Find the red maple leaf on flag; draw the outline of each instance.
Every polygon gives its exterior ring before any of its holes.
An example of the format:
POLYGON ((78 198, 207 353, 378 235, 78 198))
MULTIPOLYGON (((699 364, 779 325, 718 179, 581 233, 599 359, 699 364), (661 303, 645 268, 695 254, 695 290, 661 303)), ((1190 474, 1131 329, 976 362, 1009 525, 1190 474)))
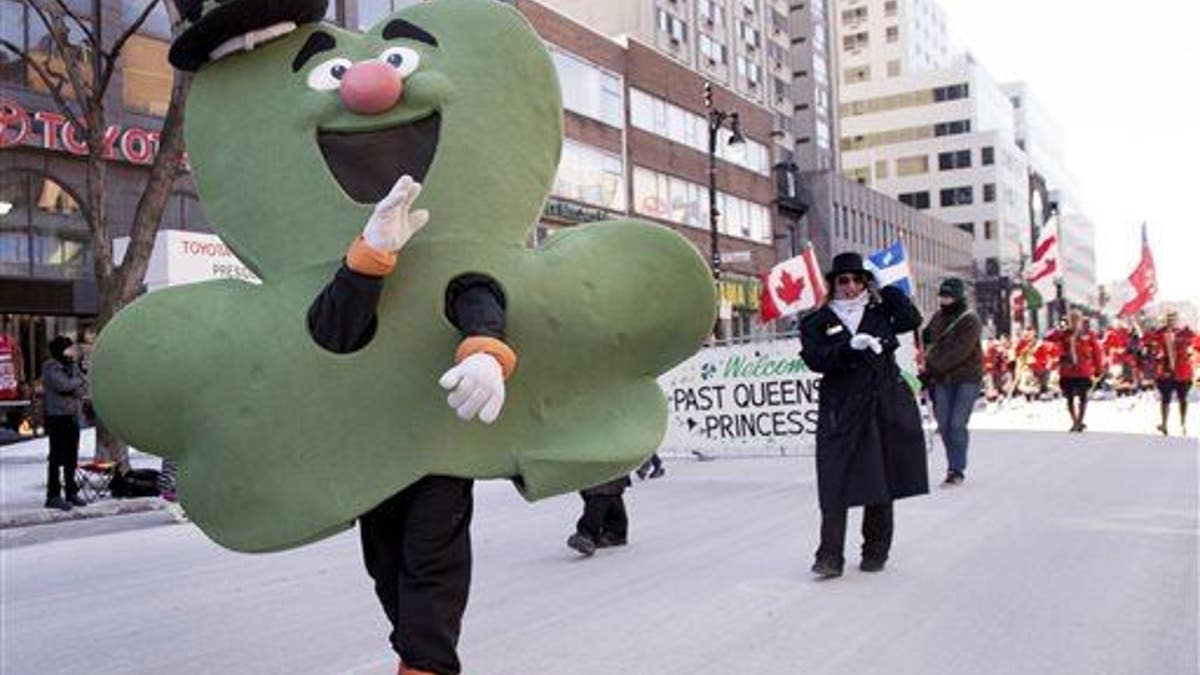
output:
POLYGON ((781 280, 780 284, 776 289, 779 299, 788 304, 793 304, 799 301, 805 289, 806 280, 802 277, 798 279, 793 278, 785 269, 781 275, 781 280))

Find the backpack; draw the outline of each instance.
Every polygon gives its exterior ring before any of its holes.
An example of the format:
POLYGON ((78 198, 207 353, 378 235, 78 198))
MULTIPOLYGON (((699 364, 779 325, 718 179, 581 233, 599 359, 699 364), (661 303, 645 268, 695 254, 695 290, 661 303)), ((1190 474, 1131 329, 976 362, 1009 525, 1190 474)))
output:
POLYGON ((111 495, 115 498, 125 498, 159 496, 160 492, 158 485, 160 471, 153 469, 134 469, 125 473, 114 476, 110 484, 111 495))

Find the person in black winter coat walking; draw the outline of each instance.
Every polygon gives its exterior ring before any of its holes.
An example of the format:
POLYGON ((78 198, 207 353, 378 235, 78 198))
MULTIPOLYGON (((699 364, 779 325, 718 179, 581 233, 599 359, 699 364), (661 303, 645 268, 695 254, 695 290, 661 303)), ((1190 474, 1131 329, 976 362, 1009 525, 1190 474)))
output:
POLYGON ((80 440, 79 420, 83 398, 87 389, 86 382, 75 362, 73 344, 69 337, 58 335, 49 344, 50 358, 44 362, 42 372, 44 395, 45 425, 50 446, 45 507, 70 510, 72 506, 83 506, 87 503, 79 496, 75 476, 80 440))
POLYGON ((872 274, 864 268, 862 257, 854 252, 836 255, 826 279, 833 289, 831 300, 801 321, 802 358, 811 370, 822 374, 816 446, 818 496, 822 514, 821 541, 812 570, 822 577, 840 576, 844 565, 844 544, 848 507, 865 506, 863 522, 862 571, 882 571, 889 556, 893 532, 893 500, 929 492, 924 436, 914 392, 901 375, 894 354, 899 345, 897 336, 920 328, 923 317, 901 289, 887 286, 876 293, 871 287, 872 274))

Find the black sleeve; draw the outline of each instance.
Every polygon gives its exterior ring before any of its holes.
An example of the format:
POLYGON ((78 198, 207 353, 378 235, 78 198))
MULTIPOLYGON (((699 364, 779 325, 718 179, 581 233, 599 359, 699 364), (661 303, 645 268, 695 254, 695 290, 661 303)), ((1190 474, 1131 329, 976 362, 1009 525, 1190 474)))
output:
POLYGON ((894 286, 888 286, 880 290, 880 294, 884 308, 888 315, 893 331, 897 335, 917 330, 921 325, 923 319, 918 308, 914 305, 907 295, 899 288, 894 286))
POLYGON ((827 324, 821 320, 819 313, 813 313, 801 323, 801 333, 802 347, 801 356, 803 360, 813 372, 824 373, 849 369, 861 362, 861 358, 850 346, 848 338, 843 335, 839 337, 828 336, 825 329, 827 324))
POLYGON ((484 336, 503 340, 505 336, 506 318, 506 303, 504 294, 498 283, 492 278, 478 274, 468 274, 453 279, 446 289, 445 302, 445 313, 448 320, 460 330, 464 337, 475 336, 484 336))
POLYGON ((314 340, 325 349, 338 353, 348 353, 360 349, 367 344, 374 333, 376 322, 375 314, 383 286, 383 278, 358 273, 350 270, 344 263, 329 284, 321 292, 310 306, 307 319, 309 331, 314 340))

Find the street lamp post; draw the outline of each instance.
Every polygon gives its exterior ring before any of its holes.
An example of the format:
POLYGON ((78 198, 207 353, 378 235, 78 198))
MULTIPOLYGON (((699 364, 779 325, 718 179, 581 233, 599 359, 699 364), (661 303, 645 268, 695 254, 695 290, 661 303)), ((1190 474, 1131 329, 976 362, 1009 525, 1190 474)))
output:
POLYGON ((713 103, 711 84, 706 82, 704 86, 704 101, 708 114, 708 153, 709 167, 708 174, 710 239, 711 251, 711 268, 714 280, 719 280, 721 272, 721 256, 719 248, 719 239, 718 220, 720 213, 717 206, 716 166, 717 145, 721 129, 728 125, 731 134, 727 143, 731 146, 746 144, 741 131, 739 114, 735 112, 727 112, 716 108, 713 103))

